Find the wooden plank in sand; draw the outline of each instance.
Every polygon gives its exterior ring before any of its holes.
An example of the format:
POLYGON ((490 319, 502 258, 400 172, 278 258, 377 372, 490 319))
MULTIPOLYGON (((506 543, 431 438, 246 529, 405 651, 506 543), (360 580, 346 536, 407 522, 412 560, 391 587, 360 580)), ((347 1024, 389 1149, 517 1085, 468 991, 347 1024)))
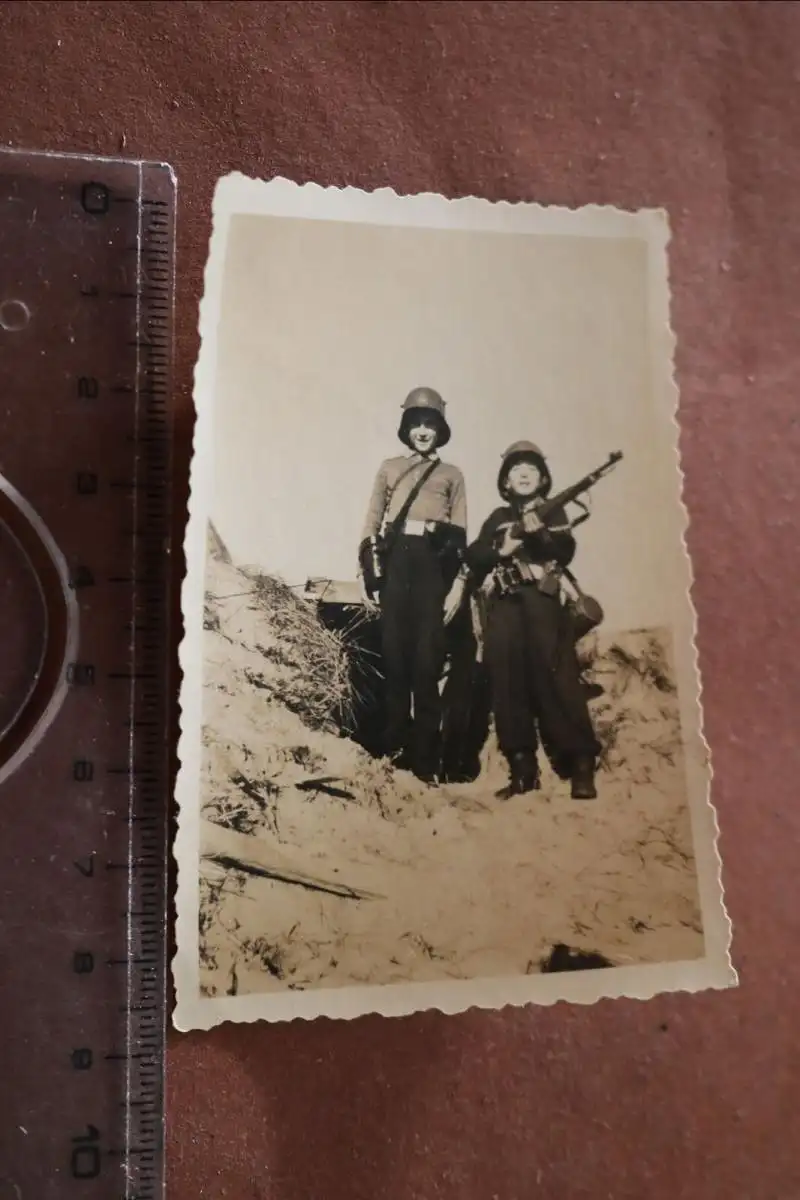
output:
POLYGON ((304 887, 348 899, 383 899, 380 895, 334 880, 326 879, 304 870, 283 851, 253 835, 242 834, 201 818, 201 861, 215 864, 220 868, 237 870, 252 876, 304 887))

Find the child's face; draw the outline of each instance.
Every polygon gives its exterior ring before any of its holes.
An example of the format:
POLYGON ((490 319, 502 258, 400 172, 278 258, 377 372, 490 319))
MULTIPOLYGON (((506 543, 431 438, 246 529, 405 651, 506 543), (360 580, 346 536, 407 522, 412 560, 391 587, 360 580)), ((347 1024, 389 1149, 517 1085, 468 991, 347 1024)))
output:
POLYGON ((435 449, 438 438, 438 428, 436 422, 432 419, 425 416, 414 421, 409 427, 408 435, 411 445, 416 452, 424 455, 430 453, 435 449))
POLYGON ((532 496, 536 493, 542 482, 542 475, 535 463, 524 460, 517 463, 510 469, 507 479, 508 488, 514 495, 524 498, 532 496))

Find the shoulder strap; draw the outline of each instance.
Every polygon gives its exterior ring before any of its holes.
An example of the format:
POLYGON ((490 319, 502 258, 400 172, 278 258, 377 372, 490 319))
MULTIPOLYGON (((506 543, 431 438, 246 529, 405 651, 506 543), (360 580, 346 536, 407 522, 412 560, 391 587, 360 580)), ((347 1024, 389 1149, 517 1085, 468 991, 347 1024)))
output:
POLYGON ((576 577, 569 567, 561 567, 560 570, 562 574, 570 583, 574 589, 579 599, 583 599, 586 595, 580 585, 576 577))
POLYGON ((440 464, 440 460, 435 460, 428 465, 426 469, 422 472, 415 482, 398 513, 391 523, 393 527, 399 529, 404 523, 416 498, 424 485, 440 464))
POLYGON ((384 513, 387 511, 396 492, 402 481, 415 471, 418 465, 416 462, 412 462, 405 470, 401 471, 394 483, 389 489, 384 501, 384 513))

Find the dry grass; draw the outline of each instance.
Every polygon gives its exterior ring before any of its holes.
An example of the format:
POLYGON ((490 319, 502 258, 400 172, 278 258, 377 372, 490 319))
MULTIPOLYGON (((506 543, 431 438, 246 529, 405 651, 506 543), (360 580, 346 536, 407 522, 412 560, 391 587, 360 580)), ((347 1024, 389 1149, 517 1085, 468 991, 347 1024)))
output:
POLYGON ((601 653, 596 639, 589 640, 580 650, 581 663, 588 676, 601 682, 606 693, 593 708, 595 726, 601 747, 598 763, 600 769, 621 779, 630 774, 630 783, 638 785, 650 782, 650 775, 660 762, 673 765, 679 752, 681 739, 678 709, 674 702, 676 687, 664 640, 644 630, 628 637, 626 646, 614 640, 601 653), (629 757, 639 758, 636 752, 639 745, 647 745, 651 754, 648 763, 639 765, 631 775, 629 757))
POLYGON ((299 716, 311 729, 338 732, 352 721, 355 698, 351 680, 350 653, 344 636, 323 626, 317 616, 314 606, 301 598, 283 581, 270 574, 248 573, 255 605, 266 615, 279 645, 259 649, 267 663, 283 667, 280 677, 269 671, 262 674, 250 671, 248 681, 252 686, 269 692, 271 700, 299 716))
POLYGON ((632 653, 616 642, 611 645, 608 651, 608 657, 620 670, 624 677, 636 676, 645 683, 653 687, 659 692, 672 695, 677 691, 666 656, 665 647, 654 636, 648 636, 638 654, 632 653))

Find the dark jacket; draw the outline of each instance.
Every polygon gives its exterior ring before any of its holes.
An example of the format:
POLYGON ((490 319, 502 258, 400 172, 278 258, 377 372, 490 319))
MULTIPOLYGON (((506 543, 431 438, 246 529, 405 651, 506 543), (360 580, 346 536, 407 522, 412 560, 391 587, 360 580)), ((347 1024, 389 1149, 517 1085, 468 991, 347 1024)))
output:
MULTIPOLYGON (((558 508, 549 515, 546 528, 534 534, 525 535, 523 547, 517 552, 517 556, 533 563, 543 564, 554 560, 562 567, 568 567, 575 555, 576 545, 565 511, 558 508)), ((489 573, 502 562, 496 546, 502 543, 501 527, 505 524, 517 521, 519 517, 517 510, 508 504, 494 510, 484 523, 477 538, 466 550, 465 559, 477 583, 482 583, 489 573)))

